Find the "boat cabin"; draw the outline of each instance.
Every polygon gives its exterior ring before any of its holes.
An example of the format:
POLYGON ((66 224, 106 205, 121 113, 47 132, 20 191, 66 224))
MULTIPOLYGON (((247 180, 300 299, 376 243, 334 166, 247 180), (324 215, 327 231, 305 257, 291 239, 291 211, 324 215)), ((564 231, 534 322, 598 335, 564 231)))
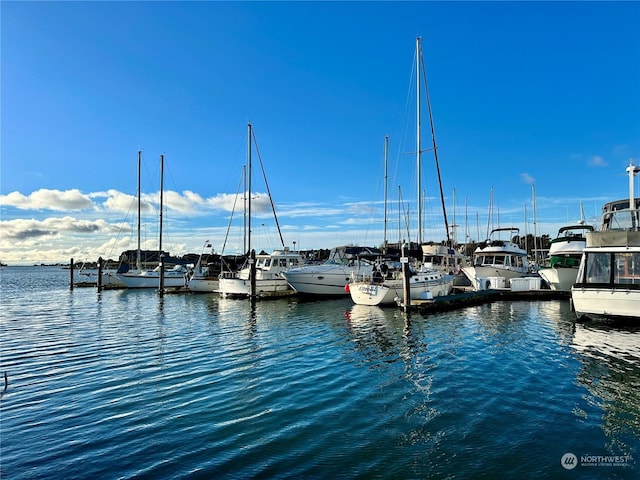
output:
POLYGON ((492 266, 497 265, 509 267, 521 268, 525 266, 523 261, 524 255, 515 255, 495 253, 479 253, 475 255, 474 264, 476 266, 492 266))

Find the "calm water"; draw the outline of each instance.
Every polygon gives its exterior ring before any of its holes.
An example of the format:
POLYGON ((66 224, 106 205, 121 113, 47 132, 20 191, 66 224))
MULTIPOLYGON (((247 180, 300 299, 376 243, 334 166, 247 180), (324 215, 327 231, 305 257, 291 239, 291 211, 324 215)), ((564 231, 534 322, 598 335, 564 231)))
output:
POLYGON ((1 479, 164 478, 638 478, 640 451, 640 328, 574 323, 567 301, 501 302, 425 317, 392 309, 353 306, 350 299, 305 302, 294 299, 259 302, 252 308, 248 301, 220 299, 216 295, 172 294, 160 298, 154 291, 106 291, 99 294, 92 288, 68 290, 68 271, 46 267, 9 267, 1 270, 0 371, 8 373, 9 386, 0 403, 1 479), (622 467, 600 464, 593 458, 608 455, 627 456, 622 467), (577 466, 570 471, 560 464, 565 453, 574 453, 577 466))

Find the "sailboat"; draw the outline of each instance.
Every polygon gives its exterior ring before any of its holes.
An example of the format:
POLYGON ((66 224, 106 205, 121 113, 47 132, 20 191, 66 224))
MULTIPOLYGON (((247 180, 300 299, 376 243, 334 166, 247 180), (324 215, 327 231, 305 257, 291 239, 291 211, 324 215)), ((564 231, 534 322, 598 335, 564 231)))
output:
POLYGON ((274 250, 271 254, 263 253, 256 255, 251 246, 252 229, 251 225, 252 219, 252 148, 253 132, 251 123, 248 122, 248 139, 247 158, 248 170, 247 177, 248 181, 247 206, 247 249, 249 253, 248 263, 241 269, 237 271, 225 271, 221 272, 218 283, 218 292, 223 297, 248 298, 291 295, 296 294, 282 273, 287 270, 301 266, 303 262, 303 258, 299 252, 292 251, 285 246, 281 236, 282 249, 274 250))
POLYGON ((212 271, 213 264, 202 265, 205 248, 211 248, 210 240, 205 240, 201 253, 193 270, 193 274, 188 281, 188 289, 193 292, 213 293, 218 287, 218 283, 219 271, 212 271))
POLYGON ((153 269, 149 270, 141 268, 140 258, 141 254, 140 245, 140 200, 138 204, 138 244, 136 264, 136 270, 116 274, 117 278, 128 288, 158 288, 162 290, 164 288, 177 288, 186 286, 190 270, 184 265, 175 265, 171 270, 165 270, 163 263, 165 254, 162 249, 163 207, 164 169, 164 155, 160 154, 160 197, 159 220, 159 246, 158 250, 159 260, 159 265, 153 269))
MULTIPOLYGON (((404 302, 405 283, 408 283, 408 290, 411 300, 422 299, 428 299, 438 296, 448 295, 452 290, 455 277, 444 273, 430 266, 423 264, 416 265, 406 270, 410 277, 406 282, 404 270, 397 261, 389 261, 382 257, 373 268, 370 275, 359 275, 346 286, 354 303, 362 305, 383 305, 404 302)), ((418 245, 422 244, 422 209, 421 158, 422 149, 421 140, 421 99, 420 67, 422 59, 421 37, 417 37, 416 42, 416 63, 417 105, 416 122, 417 126, 416 135, 418 215, 418 245)), ((430 115, 431 124, 433 133, 433 120, 430 115)), ((434 142, 435 151, 435 136, 432 135, 434 142)))
MULTIPOLYGON (((140 239, 141 217, 141 170, 142 152, 138 149, 137 156, 137 239, 136 262, 135 270, 130 269, 130 260, 126 252, 121 253, 119 267, 115 270, 103 270, 100 279, 100 283, 103 288, 125 288, 126 286, 121 280, 118 275, 127 272, 132 273, 141 271, 141 254, 140 239)), ((97 283, 99 272, 92 270, 86 270, 83 265, 77 275, 89 277, 89 281, 97 283), (95 281, 92 277, 96 277, 95 281)))

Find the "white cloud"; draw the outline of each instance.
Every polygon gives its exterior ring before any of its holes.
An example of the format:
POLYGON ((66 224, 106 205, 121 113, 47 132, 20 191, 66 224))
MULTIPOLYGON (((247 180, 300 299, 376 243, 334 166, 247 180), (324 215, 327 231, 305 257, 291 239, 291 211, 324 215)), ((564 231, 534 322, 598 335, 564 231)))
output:
POLYGON ((521 173, 520 176, 522 181, 527 184, 532 185, 535 183, 535 178, 530 175, 531 174, 525 173, 521 173))
POLYGON ((7 195, 0 195, 0 205, 10 206, 24 210, 52 210, 59 211, 88 209, 92 207, 93 203, 89 196, 82 194, 79 190, 75 189, 65 191, 41 189, 26 196, 16 191, 12 192, 7 195))
MULTIPOLYGON (((51 237, 58 236, 64 233, 77 234, 86 234, 103 233, 112 234, 118 232, 124 226, 119 224, 117 225, 109 224, 103 220, 81 220, 66 216, 68 217, 53 217, 42 220, 30 219, 17 219, 0 222, 0 241, 5 242, 17 241, 41 237, 51 237)), ((11 245, 3 245, 3 249, 5 248, 11 245)))
POLYGON ((589 166, 594 167, 604 167, 608 166, 608 163, 600 156, 594 156, 589 159, 588 164, 589 166))

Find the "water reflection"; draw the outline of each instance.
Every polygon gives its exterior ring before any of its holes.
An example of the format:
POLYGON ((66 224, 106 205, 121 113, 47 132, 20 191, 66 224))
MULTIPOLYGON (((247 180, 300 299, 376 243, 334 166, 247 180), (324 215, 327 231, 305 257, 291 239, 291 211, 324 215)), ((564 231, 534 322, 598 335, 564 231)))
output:
POLYGON ((436 364, 429 349, 429 341, 437 344, 443 340, 437 335, 428 335, 429 329, 422 319, 415 320, 398 309, 383 309, 373 306, 353 305, 345 314, 348 331, 356 352, 360 353, 359 360, 370 369, 378 372, 380 383, 377 387, 392 399, 396 394, 399 403, 387 407, 387 416, 397 409, 393 428, 402 431, 398 439, 399 445, 405 445, 411 448, 423 448, 425 455, 434 450, 437 443, 444 433, 431 422, 440 414, 432 398, 432 393, 436 364))
POLYGON ((602 427, 609 441, 608 447, 612 453, 627 455, 635 453, 631 447, 640 436, 640 326, 622 327, 599 323, 579 324, 575 325, 572 345, 578 355, 582 368, 577 377, 577 381, 589 390, 591 396, 588 400, 604 410, 602 427))
POLYGON ((376 306, 354 305, 345 312, 348 333, 356 349, 364 353, 367 362, 380 359, 387 363, 392 363, 398 360, 402 360, 406 363, 412 363, 419 352, 418 348, 420 345, 422 336, 416 337, 416 331, 411 329, 409 318, 397 309, 383 309, 376 306))

